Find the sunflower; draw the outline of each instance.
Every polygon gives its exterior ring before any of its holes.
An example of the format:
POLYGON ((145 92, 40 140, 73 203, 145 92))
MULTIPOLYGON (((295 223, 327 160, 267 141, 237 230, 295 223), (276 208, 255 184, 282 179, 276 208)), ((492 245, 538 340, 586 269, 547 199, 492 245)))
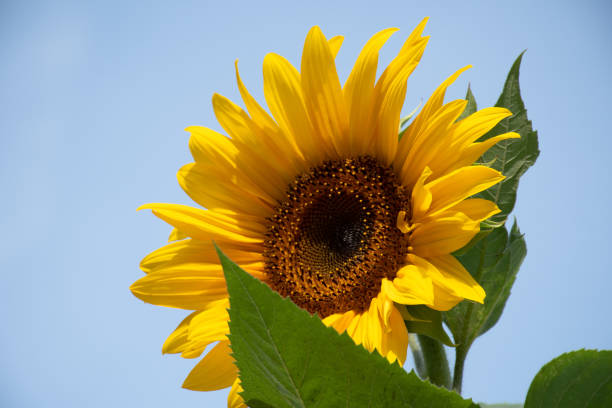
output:
POLYGON ((176 328, 163 345, 163 353, 179 353, 186 358, 198 358, 210 344, 216 343, 185 379, 184 388, 206 391, 232 386, 228 406, 244 406, 228 338, 228 293, 213 241, 238 265, 302 308, 319 316, 325 324, 350 335, 357 344, 380 353, 391 362, 405 363, 408 342, 404 305, 424 305, 443 312, 465 299, 482 303, 486 293, 451 253, 468 243, 479 231, 479 223, 500 211, 492 201, 470 197, 504 179, 502 173, 473 162, 500 140, 520 137, 511 132, 480 142, 476 141, 511 112, 502 108, 486 108, 459 120, 468 102, 460 99, 444 104, 445 89, 469 66, 458 71, 440 85, 399 139, 397 134, 408 79, 423 54, 428 38, 422 35, 427 18, 418 25, 377 80, 378 51, 397 29, 386 29, 374 35, 364 46, 344 86, 339 81, 334 61, 343 37, 326 38, 318 27, 313 27, 306 36, 300 72, 280 55, 268 54, 263 63, 264 93, 270 115, 247 91, 236 68, 237 85, 247 110, 216 94, 212 98, 215 115, 229 137, 204 127, 189 127, 189 146, 195 161, 179 169, 178 180, 185 192, 205 209, 173 204, 148 204, 143 206, 174 227, 169 244, 146 256, 140 264, 146 275, 130 286, 134 295, 148 303, 194 311, 176 328))

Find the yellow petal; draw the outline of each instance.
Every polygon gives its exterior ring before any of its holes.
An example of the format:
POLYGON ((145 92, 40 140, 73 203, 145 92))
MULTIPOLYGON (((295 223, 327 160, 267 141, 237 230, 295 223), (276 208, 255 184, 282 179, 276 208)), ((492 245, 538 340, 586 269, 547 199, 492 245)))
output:
POLYGON ((392 300, 387 296, 385 292, 381 290, 377 298, 377 302, 378 312, 383 323, 383 327, 385 327, 385 331, 387 331, 389 327, 390 318, 394 304, 392 300))
POLYGON ((405 98, 407 86, 407 79, 419 62, 414 61, 405 66, 391 82, 387 88, 380 89, 380 101, 378 111, 377 119, 375 146, 376 157, 384 164, 388 165, 392 163, 396 156, 398 141, 397 133, 399 128, 400 114, 405 98))
POLYGON ((168 242, 171 242, 181 240, 188 238, 188 235, 181 231, 176 228, 174 228, 168 238, 168 242))
POLYGON ((387 67, 376 84, 375 90, 376 100, 374 107, 377 124, 375 132, 375 152, 380 161, 389 165, 396 157, 398 146, 397 134, 399 127, 399 117, 406 94, 406 82, 419 63, 429 37, 420 37, 428 19, 424 19, 419 26, 415 29, 407 40, 397 56, 387 67))
MULTIPOLYGON (((267 202, 275 204, 278 199, 282 198, 291 175, 287 174, 285 179, 281 175, 293 172, 285 159, 286 156, 292 157, 296 155, 280 150, 278 146, 265 145, 260 142, 261 137, 245 142, 234 141, 212 130, 201 127, 193 126, 185 129, 191 133, 190 148, 198 165, 185 165, 179 175, 179 182, 189 168, 195 167, 199 169, 198 173, 205 173, 209 179, 227 181, 229 185, 226 190, 232 191, 232 187, 238 186, 238 192, 245 190, 251 194, 267 202), (267 160, 273 156, 278 160, 267 160), (263 164, 262 157, 267 157, 263 164), (276 173, 274 177, 269 176, 276 173)), ((244 112, 235 111, 241 109, 224 98, 216 96, 217 103, 228 105, 229 116, 233 115, 236 122, 243 121, 251 121, 244 112)), ((183 182, 182 186, 189 195, 202 196, 205 184, 191 184, 186 187, 183 182)), ((222 186, 216 189, 223 189, 223 183, 216 182, 222 186)), ((252 125, 242 124, 246 128, 252 125)))
POLYGON ((508 109, 499 107, 490 107, 479 110, 460 121, 456 123, 456 126, 453 130, 456 147, 461 150, 478 139, 490 130, 502 120, 507 117, 511 116, 512 114, 508 109))
POLYGON ((354 315, 346 329, 347 333, 357 345, 362 345, 367 350, 371 352, 374 350, 375 346, 374 342, 367 337, 371 335, 373 336, 377 335, 380 336, 380 326, 377 330, 377 334, 370 333, 371 323, 369 320, 369 316, 368 311, 354 315))
POLYGON ((467 199, 449 208, 448 212, 460 212, 464 214, 474 221, 481 222, 498 213, 501 211, 494 202, 484 199, 475 198, 471 199, 467 199))
POLYGON ((412 193, 412 216, 413 220, 417 221, 426 214, 430 207, 432 202, 432 195, 430 187, 424 184, 432 173, 429 167, 425 167, 423 171, 414 186, 412 193))
MULTIPOLYGON (((224 275, 211 241, 205 243, 186 240, 163 247, 149 255, 142 262, 142 268, 148 274, 135 282, 130 288, 135 296, 146 302, 159 305, 194 310, 206 309, 210 303, 227 297, 224 275)), ((263 277, 264 264, 260 252, 243 251, 238 245, 229 243, 220 245, 226 253, 234 259, 248 272, 259 279, 263 277)))
POLYGON ((428 214, 432 214, 446 209, 481 191, 486 189, 504 179, 504 176, 498 171, 485 166, 470 166, 460 168, 427 184, 427 186, 430 190, 433 198, 432 204, 428 214))
POLYGON ((284 192, 289 180, 284 178, 286 168, 282 165, 278 166, 280 160, 270 160, 270 152, 261 150, 266 146, 261 141, 255 125, 242 109, 228 99, 218 94, 213 94, 213 106, 215 114, 219 122, 229 135, 231 135, 238 150, 236 161, 237 165, 253 180, 255 184, 268 192, 273 197, 280 198, 284 192))
POLYGON ((479 223, 469 219, 466 215, 459 213, 452 217, 440 218, 417 226, 414 230, 411 237, 411 245, 413 249, 413 253, 422 257, 431 257, 448 254, 465 246, 479 231, 479 223))
POLYGON ((408 305, 426 304, 431 304, 434 300, 432 281, 430 277, 417 265, 406 265, 399 269, 393 281, 383 278, 381 286, 381 291, 390 299, 397 303, 408 305))
POLYGON ((381 75, 376 86, 377 90, 387 89, 389 86, 399 74, 408 64, 413 69, 420 60, 428 41, 429 37, 422 36, 428 18, 424 18, 416 28, 412 32, 403 45, 398 54, 385 69, 381 75))
POLYGON ((486 146, 480 146, 480 143, 474 144, 472 143, 495 126, 501 120, 511 115, 507 109, 494 107, 482 109, 466 118, 452 124, 444 137, 446 147, 435 152, 434 160, 430 160, 429 163, 437 178, 460 167, 470 165, 483 154, 482 153, 498 141, 504 139, 497 139, 494 141, 486 142, 486 146))
POLYGON ((313 131, 311 123, 307 113, 302 92, 301 80, 299 72, 284 58, 275 54, 268 54, 264 59, 263 71, 264 81, 264 93, 267 104, 282 131, 286 134, 291 134, 304 158, 311 163, 318 163, 324 155, 327 144, 313 131))
POLYGON ((333 57, 335 58, 337 55, 340 49, 344 39, 344 37, 339 35, 333 37, 328 40, 328 44, 333 57))
POLYGON ((473 143, 463 150, 460 156, 455 163, 454 167, 469 165, 473 163, 494 145, 501 141, 509 139, 515 139, 520 138, 519 134, 514 132, 510 132, 504 134, 493 137, 482 142, 473 143))
POLYGON ((227 98, 221 95, 215 93, 213 94, 212 103, 215 115, 219 123, 224 129, 234 140, 238 140, 244 142, 254 138, 254 133, 252 128, 250 119, 246 113, 242 109, 227 98))
POLYGON ((472 67, 469 65, 458 70, 444 81, 434 92, 430 97, 421 111, 407 130, 402 139, 406 138, 406 143, 413 143, 412 138, 420 131, 423 126, 426 126, 430 119, 442 106, 447 88, 465 71, 472 67))
MULTIPOLYGON (((140 264, 141 270, 146 273, 150 272, 158 266, 167 262, 175 258, 176 254, 180 253, 187 254, 193 243, 194 242, 190 239, 184 241, 171 243, 160 248, 152 252, 143 258, 140 264)), ((199 251, 196 249, 190 253, 192 255, 196 255, 199 251)), ((196 260, 192 258, 189 260, 196 260)))
POLYGON ((381 352, 381 355, 386 355, 382 353, 382 342, 383 332, 385 331, 384 324, 378 309, 378 297, 371 300, 369 309, 364 312, 363 327, 364 332, 363 339, 363 344, 366 349, 370 351, 377 349, 381 352))
POLYGON ((408 336, 406 328, 402 318, 397 309, 389 302, 390 307, 389 310, 388 325, 379 310, 379 305, 388 299, 385 293, 381 292, 376 298, 372 299, 369 309, 363 313, 354 317, 348 327, 347 332, 356 343, 361 345, 367 350, 371 352, 376 350, 391 363, 398 360, 402 366, 406 357, 408 342, 408 336))
POLYGON ((415 182, 416 178, 421 172, 424 167, 428 165, 434 174, 437 169, 441 167, 440 158, 449 148, 453 141, 449 130, 464 109, 468 101, 462 100, 456 100, 446 104, 433 114, 428 123, 424 125, 422 131, 415 137, 414 142, 401 168, 400 176, 404 184, 411 186, 415 182))
POLYGON ((162 353, 165 354, 169 353, 172 354, 180 353, 184 351, 186 346, 188 333, 189 324, 194 316, 200 312, 193 312, 184 319, 170 335, 163 344, 162 349, 162 353))
POLYGON ((187 263, 185 264, 171 264, 167 266, 160 266, 131 285, 130 289, 135 296, 148 303, 164 306, 193 310, 205 309, 210 303, 227 297, 227 290, 223 274, 220 266, 213 264, 187 263))
POLYGON ((240 384, 240 380, 238 377, 234 382, 228 396, 228 408, 248 408, 244 401, 240 395, 243 390, 240 384))
POLYGON ((380 350, 390 363, 393 363, 397 360, 402 367, 406 359, 408 343, 408 333, 403 319, 398 310, 392 306, 389 321, 389 325, 382 338, 382 342, 380 350))
POLYGON ((178 182, 185 192, 197 203, 206 208, 219 212, 249 215, 259 217, 263 220, 272 214, 273 204, 274 199, 267 194, 263 193, 236 173, 228 173, 222 166, 206 163, 197 162, 184 165, 177 173, 178 182))
POLYGON ((361 321, 364 315, 363 313, 356 313, 349 323, 346 329, 346 333, 352 338, 355 344, 359 345, 363 343, 362 337, 364 332, 363 327, 361 321))
MULTIPOLYGON (((458 77, 461 73, 470 68, 472 66, 466 66, 453 74, 439 86, 429 99, 421 111, 405 131, 403 136, 399 143, 397 157, 397 161, 401 166, 405 166, 410 163, 407 157, 418 146, 423 143, 425 130, 442 106, 446 90, 458 77)), ((419 175, 421 170, 424 166, 419 163, 421 167, 412 173, 404 171, 402 175, 402 182, 411 188, 419 175)))
POLYGON ((220 314, 229 306, 227 298, 221 300, 210 302, 205 309, 193 313, 188 316, 167 339, 162 348, 162 353, 181 353, 181 357, 186 358, 195 358, 199 357, 209 344, 216 341, 225 341, 228 332, 226 323, 227 317, 220 314), (207 338, 198 337, 193 339, 194 320, 197 322, 206 321, 207 338))
POLYGON ((187 343, 182 353, 182 357, 187 358, 193 358, 199 356, 208 345, 216 341, 225 341, 229 332, 229 325, 228 327, 229 316, 227 310, 229 307, 229 300, 227 297, 217 301, 209 303, 206 308, 194 316, 189 323, 187 339, 187 343))
MULTIPOLYGON (((161 268, 166 268, 175 265, 195 263, 209 263, 215 265, 219 264, 218 255, 213 245, 212 241, 196 241, 190 239, 173 243, 164 246, 154 251, 145 257, 141 262, 140 267, 146 274, 161 268)), ((227 243, 222 246, 222 250, 235 262, 240 265, 249 264, 263 261, 260 251, 246 251, 234 243, 227 243)))
POLYGON ((266 150, 260 155, 264 157, 275 157, 275 162, 282 163, 287 172, 296 174, 302 171, 301 163, 303 159, 293 135, 289 133, 284 133, 267 113, 250 94, 241 79, 238 69, 238 61, 236 60, 235 65, 237 82, 240 93, 255 126, 259 143, 255 142, 253 148, 258 151, 266 150))
POLYGON ((183 387, 189 389, 197 391, 212 391, 217 390, 231 386, 237 378, 238 371, 233 359, 230 355, 231 351, 229 345, 229 341, 221 341, 206 354, 206 355, 193 369, 183 383, 183 387))
POLYGON ((347 330, 348 327, 355 317, 356 315, 352 309, 344 313, 338 313, 328 316, 322 320, 325 325, 333 328, 340 334, 347 330))
POLYGON ((451 254, 434 257, 426 260, 434 267, 432 275, 434 280, 438 285, 443 287, 451 294, 457 297, 468 299, 480 303, 484 303, 485 293, 483 288, 475 281, 471 275, 455 257, 451 254))
POLYGON ((434 288, 435 302, 431 305, 427 306, 432 309, 440 311, 447 311, 455 307, 459 303, 464 300, 464 298, 455 296, 449 293, 446 288, 444 288, 434 283, 434 288))
POLYGON ((424 17, 421 21, 413 30, 408 38, 404 43, 400 51, 400 55, 408 54, 414 51, 415 46, 421 43, 422 40, 430 37, 422 37, 425 27, 430 17, 424 17))
POLYGON ((381 31, 373 36, 364 46, 344 86, 344 96, 350 119, 350 154, 359 156, 365 154, 372 140, 372 134, 374 130, 373 114, 374 92, 379 51, 392 34, 398 30, 394 28, 390 28, 381 31))
POLYGON ((397 56, 388 66, 382 74, 375 87, 375 98, 374 111, 377 124, 375 132, 375 149, 376 157, 385 164, 390 164, 395 159, 398 146, 398 140, 397 135, 399 127, 399 117, 406 91, 406 81, 418 64, 427 44, 428 37, 420 37, 428 19, 424 19, 407 40, 397 56))
POLYGON ((408 220, 406 218, 407 212, 402 210, 398 212, 396 223, 397 228, 403 233, 406 234, 410 232, 411 231, 411 227, 408 220))
POLYGON ((319 27, 315 26, 309 32, 306 39, 302 56, 301 71, 302 75, 301 81, 306 109, 312 122, 315 133, 330 139, 339 157, 344 157, 351 152, 346 151, 348 130, 348 118, 341 87, 336 70, 334 58, 327 42, 319 27))
POLYGON ((203 240, 225 240, 246 243, 262 243, 264 238, 264 233, 261 226, 256 223, 248 223, 245 221, 238 221, 229 216, 209 210, 201 210, 188 206, 176 204, 150 203, 139 207, 139 209, 152 209, 154 214, 171 225, 180 229, 190 236, 196 238, 203 240))
POLYGON ((273 134, 278 134, 280 131, 274 121, 252 96, 247 89, 241 79, 238 68, 238 59, 235 62, 235 68, 237 84, 242 98, 248 111, 251 116, 253 121, 259 125, 264 130, 273 134))
POLYGON ((190 133, 189 147, 193 157, 196 161, 220 163, 228 163, 232 162, 238 151, 231 139, 213 130, 204 127, 196 126, 191 126, 184 129, 190 133))

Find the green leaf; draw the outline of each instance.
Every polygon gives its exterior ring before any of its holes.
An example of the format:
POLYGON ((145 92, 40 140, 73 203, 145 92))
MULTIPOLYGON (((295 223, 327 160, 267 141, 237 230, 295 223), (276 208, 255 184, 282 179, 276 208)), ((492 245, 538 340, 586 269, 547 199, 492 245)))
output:
POLYGON ((323 325, 320 319, 299 308, 287 298, 282 298, 266 285, 242 270, 218 250, 225 275, 230 299, 230 337, 233 354, 240 373, 241 384, 244 390, 242 396, 250 407, 390 407, 477 407, 471 400, 464 400, 458 394, 432 385, 419 379, 413 372, 407 373, 397 364, 391 364, 377 353, 370 353, 360 346, 356 346, 347 334, 338 335, 336 331, 323 325))
POLYGON ((444 330, 442 324, 442 313, 438 311, 429 308, 423 305, 406 306, 402 305, 397 305, 399 308, 404 307, 407 314, 405 322, 408 332, 412 333, 423 334, 437 340, 450 347, 454 347, 455 345, 444 330))
POLYGON ((452 333, 457 346, 456 351, 455 375, 453 388, 459 391, 462 378, 463 364, 468 351, 474 340, 492 327, 499 319, 502 313, 518 271, 526 255, 526 246, 524 238, 515 222, 509 235, 505 227, 496 228, 478 242, 468 251, 457 257, 460 261, 486 291, 486 297, 483 304, 468 302, 463 302, 444 314, 445 321, 452 333))
POLYGON ((496 324, 502 313, 521 265, 527 253, 526 243, 524 237, 521 233, 515 220, 511 230, 507 246, 501 258, 492 269, 483 273, 481 281, 489 299, 481 310, 485 312, 481 316, 487 316, 478 333, 479 336, 483 334, 496 324))
POLYGON ((445 314, 445 320, 454 337, 455 342, 465 347, 470 345, 476 337, 483 334, 493 326, 499 319, 502 313, 518 271, 526 254, 526 245, 515 221, 509 236, 505 227, 497 228, 476 244, 465 254, 458 257, 460 261, 483 287, 486 293, 486 297, 483 305, 475 303, 463 302, 445 314))
MULTIPOLYGON (((474 340, 488 330, 499 320, 520 266, 526 254, 526 244, 515 223, 509 235, 504 223, 515 205, 519 179, 529 167, 533 165, 539 154, 537 134, 533 129, 520 94, 519 72, 523 51, 511 67, 501 94, 495 106, 507 108, 512 112, 512 116, 506 118, 480 139, 482 141, 509 132, 520 133, 521 139, 510 139, 499 142, 481 156, 477 162, 497 169, 505 175, 506 179, 476 196, 495 202, 502 211, 481 224, 481 232, 464 248, 454 254, 484 289, 487 295, 483 305, 464 302, 445 314, 445 321, 452 333, 457 344, 453 388, 460 392, 464 362, 470 347, 474 340)), ((476 102, 469 87, 466 96, 468 103, 465 115, 476 110, 476 102)))
MULTIPOLYGON (((534 164, 539 154, 537 132, 533 130, 531 121, 527 118, 527 112, 521 97, 519 82, 519 70, 524 51, 518 57, 511 68, 501 94, 495 106, 509 109, 514 114, 503 120, 478 141, 482 141, 507 132, 516 132, 521 135, 521 139, 510 139, 499 142, 487 151, 478 161, 482 163, 491 163, 490 166, 502 172, 506 177, 502 182, 495 185, 477 196, 496 202, 501 212, 492 217, 488 222, 494 227, 501 225, 505 220, 514 207, 519 180, 526 170, 534 164)), ((468 106, 470 98, 471 92, 468 88, 468 106)))
POLYGON ((524 407, 529 408, 543 407, 550 408, 572 407, 589 408, 599 408, 612 407, 612 351, 580 350, 563 354, 542 367, 532 382, 527 395, 524 407))

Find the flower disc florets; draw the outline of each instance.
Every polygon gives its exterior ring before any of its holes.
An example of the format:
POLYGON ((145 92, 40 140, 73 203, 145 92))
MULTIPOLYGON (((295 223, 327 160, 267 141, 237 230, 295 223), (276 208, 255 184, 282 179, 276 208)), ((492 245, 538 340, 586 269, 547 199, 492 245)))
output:
POLYGON ((288 296, 298 305, 312 313, 317 313, 322 317, 351 310, 362 311, 369 307, 370 300, 377 296, 383 278, 393 279, 408 250, 408 237, 396 227, 397 214, 401 211, 409 211, 409 203, 405 188, 398 183, 392 169, 381 165, 369 155, 352 159, 327 161, 297 177, 287 190, 286 199, 276 207, 274 216, 268 219, 268 230, 264 253, 265 267, 269 285, 283 296, 288 296))

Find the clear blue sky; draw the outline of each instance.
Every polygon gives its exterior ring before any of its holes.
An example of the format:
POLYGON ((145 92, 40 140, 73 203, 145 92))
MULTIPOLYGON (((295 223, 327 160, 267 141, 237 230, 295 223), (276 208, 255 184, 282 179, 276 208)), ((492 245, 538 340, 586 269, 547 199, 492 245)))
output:
POLYGON ((384 49, 383 62, 388 62, 410 31, 424 16, 432 16, 426 31, 432 37, 423 59, 409 83, 406 107, 411 109, 453 71, 467 64, 475 65, 452 88, 448 98, 462 97, 469 81, 481 107, 494 104, 512 60, 527 47, 520 79, 529 115, 540 135, 541 158, 522 180, 515 214, 528 242, 528 254, 500 323, 476 342, 467 361, 463 394, 478 401, 522 402, 532 378, 543 364, 563 352, 580 348, 612 348, 611 243, 610 96, 612 89, 612 6, 606 1, 495 2, 491 1, 433 2, 400 1, 374 5, 375 1, 311 1, 298 5, 286 1, 212 2, 128 2, 107 0, 96 2, 3 2, 0 6, 0 162, 1 287, 0 308, 0 407, 109 407, 225 406, 226 391, 198 393, 179 388, 195 361, 160 355, 162 343, 186 312, 147 305, 133 297, 127 287, 141 275, 137 264, 143 255, 163 244, 171 228, 148 213, 134 211, 140 204, 155 201, 191 203, 174 179, 178 167, 190 161, 184 126, 205 125, 218 129, 210 103, 214 91, 238 101, 233 69, 234 59, 239 58, 243 79, 261 101, 261 65, 265 53, 275 51, 297 64, 307 29, 319 24, 327 35, 345 34, 345 43, 338 58, 339 72, 345 79, 361 46, 373 33, 390 26, 402 28, 384 49))

